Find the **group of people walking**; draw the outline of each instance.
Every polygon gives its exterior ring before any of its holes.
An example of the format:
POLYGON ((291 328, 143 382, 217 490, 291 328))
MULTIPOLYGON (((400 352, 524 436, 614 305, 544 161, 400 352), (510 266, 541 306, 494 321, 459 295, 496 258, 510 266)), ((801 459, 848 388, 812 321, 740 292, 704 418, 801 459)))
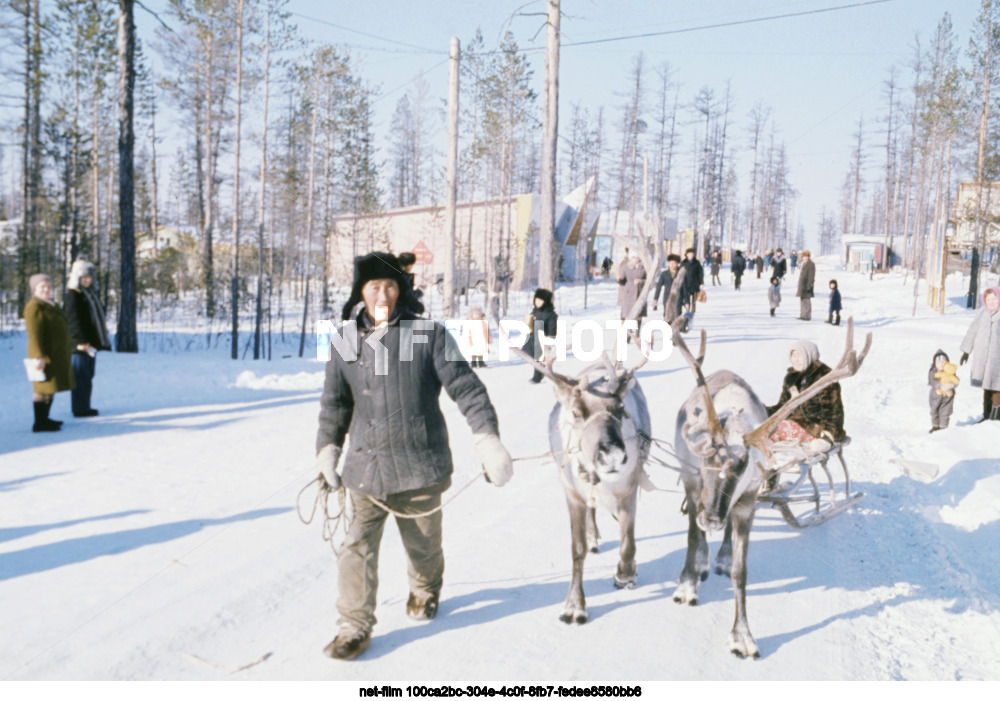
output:
POLYGON ((33 432, 59 432, 63 423, 50 417, 54 394, 66 391, 71 391, 71 407, 74 417, 83 418, 97 416, 99 412, 91 406, 93 381, 96 371, 96 356, 98 351, 111 350, 103 306, 93 287, 96 272, 92 263, 78 259, 71 267, 62 309, 54 301, 54 288, 51 276, 41 273, 30 276, 28 283, 31 295, 23 311, 28 341, 26 368, 33 385, 33 432))

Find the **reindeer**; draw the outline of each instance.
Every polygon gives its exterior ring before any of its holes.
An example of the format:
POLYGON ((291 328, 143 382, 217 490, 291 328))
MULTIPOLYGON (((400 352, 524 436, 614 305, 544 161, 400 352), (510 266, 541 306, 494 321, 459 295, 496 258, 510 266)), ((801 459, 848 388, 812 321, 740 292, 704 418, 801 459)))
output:
MULTIPOLYGON (((515 349, 515 353, 534 366, 554 384, 557 403, 550 414, 549 425, 550 446, 557 460, 570 516, 571 532, 572 576, 569 591, 559 619, 566 623, 585 623, 588 619, 583 584, 583 566, 587 551, 597 552, 596 505, 600 505, 612 513, 619 523, 620 537, 619 560, 613 580, 616 588, 633 588, 637 576, 634 530, 638 488, 645 478, 644 466, 648 453, 651 428, 646 399, 634 375, 646 360, 628 370, 615 366, 605 352, 600 364, 590 366, 575 377, 569 377, 552 371, 553 362, 541 363, 526 353, 515 349)), ((636 319, 654 282, 660 256, 653 262, 645 246, 640 246, 639 251, 647 272, 646 282, 626 319, 636 319)))
POLYGON ((704 376, 701 369, 707 337, 702 330, 700 354, 695 359, 679 334, 679 320, 673 324, 673 343, 681 352, 696 376, 697 385, 679 411, 677 419, 675 449, 681 463, 689 527, 686 560, 673 596, 675 602, 695 605, 698 600, 698 584, 707 578, 709 571, 709 549, 705 532, 724 528, 723 542, 716 560, 716 573, 730 573, 734 590, 736 607, 735 620, 728 641, 729 651, 741 658, 760 658, 759 649, 750 631, 746 614, 746 562, 749 539, 758 493, 770 475, 766 467, 771 461, 769 437, 792 411, 830 385, 856 373, 871 346, 871 333, 859 357, 853 349, 853 319, 849 319, 845 353, 833 370, 784 405, 769 418, 765 406, 744 380, 726 369, 704 376))

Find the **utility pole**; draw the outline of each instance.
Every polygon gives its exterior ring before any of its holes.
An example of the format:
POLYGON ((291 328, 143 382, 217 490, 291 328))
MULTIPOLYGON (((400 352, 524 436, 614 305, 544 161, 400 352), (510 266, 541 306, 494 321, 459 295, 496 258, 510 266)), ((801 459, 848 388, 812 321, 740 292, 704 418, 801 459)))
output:
POLYGON ((541 170, 541 188, 539 246, 540 250, 539 277, 539 286, 553 290, 555 280, 554 259, 555 196, 558 123, 558 80, 560 37, 560 0, 547 0, 548 7, 545 73, 545 103, 543 121, 542 157, 541 170))
POLYGON ((446 213, 444 286, 443 315, 445 319, 453 317, 454 293, 454 276, 456 221, 457 177, 459 108, 459 87, 460 43, 458 37, 452 37, 450 44, 450 58, 448 135, 446 213))

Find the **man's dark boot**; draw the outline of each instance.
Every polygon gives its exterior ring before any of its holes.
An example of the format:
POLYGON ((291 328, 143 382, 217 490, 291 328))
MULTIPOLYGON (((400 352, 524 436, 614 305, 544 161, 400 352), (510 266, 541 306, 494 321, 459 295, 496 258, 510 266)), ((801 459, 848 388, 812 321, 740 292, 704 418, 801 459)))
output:
POLYGON ((437 595, 429 595, 424 598, 418 599, 417 595, 412 592, 409 595, 406 606, 407 615, 412 619, 420 621, 429 621, 435 618, 438 610, 439 598, 437 595))
POLYGON ((368 647, 371 641, 371 634, 367 631, 358 631, 351 629, 342 629, 333 640, 324 649, 324 654, 334 659, 349 660, 361 655, 368 647))

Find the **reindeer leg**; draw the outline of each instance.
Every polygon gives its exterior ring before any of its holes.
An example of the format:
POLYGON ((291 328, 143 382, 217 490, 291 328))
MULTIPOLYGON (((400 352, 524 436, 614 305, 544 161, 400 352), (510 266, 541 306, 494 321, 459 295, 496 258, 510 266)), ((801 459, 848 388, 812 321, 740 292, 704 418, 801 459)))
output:
POLYGON ((567 502, 570 516, 572 559, 572 577, 568 595, 559 619, 565 623, 585 623, 588 618, 583 587, 583 568, 587 551, 586 542, 586 516, 587 508, 578 495, 567 493, 567 502))
POLYGON ((732 520, 727 518, 724 534, 723 541, 716 558, 715 573, 719 575, 731 575, 732 567, 732 520))
POLYGON ((739 658, 751 657, 757 660, 760 656, 759 649, 750 631, 746 613, 746 564, 750 532, 754 515, 756 495, 744 494, 731 511, 730 520, 733 524, 735 533, 733 553, 732 580, 735 595, 736 609, 735 621, 728 642, 730 651, 739 658))
POLYGON ((678 603, 686 603, 693 606, 698 603, 698 583, 707 579, 709 571, 709 549, 705 534, 698 526, 697 521, 696 506, 697 502, 691 492, 688 492, 688 510, 689 526, 687 552, 684 567, 679 578, 679 583, 673 595, 674 601, 678 603))
POLYGON ((591 507, 587 509, 586 520, 586 537, 588 549, 591 553, 599 553, 599 533, 596 521, 596 508, 591 507))
POLYGON ((635 561, 635 555, 636 549, 634 532, 636 509, 636 495, 634 492, 628 499, 623 500, 617 511, 618 520, 620 525, 620 559, 614 578, 615 588, 634 588, 637 577, 637 569, 635 561))

